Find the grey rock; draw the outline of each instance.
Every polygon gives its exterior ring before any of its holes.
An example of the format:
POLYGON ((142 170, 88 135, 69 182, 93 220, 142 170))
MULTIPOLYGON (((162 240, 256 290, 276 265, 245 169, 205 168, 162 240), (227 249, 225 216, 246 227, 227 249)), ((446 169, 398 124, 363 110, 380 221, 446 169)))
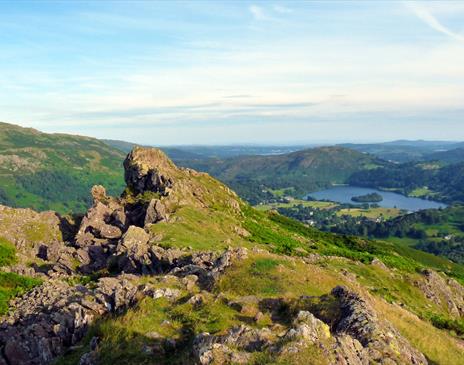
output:
POLYGON ((153 224, 167 219, 167 214, 165 206, 162 203, 159 199, 152 199, 149 204, 147 208, 144 221, 144 225, 153 224))

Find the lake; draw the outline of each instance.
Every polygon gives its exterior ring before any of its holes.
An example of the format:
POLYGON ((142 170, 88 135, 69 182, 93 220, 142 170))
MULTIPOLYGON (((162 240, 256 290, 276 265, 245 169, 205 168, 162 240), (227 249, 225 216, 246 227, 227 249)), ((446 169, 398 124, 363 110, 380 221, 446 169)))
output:
POLYGON ((341 203, 348 203, 357 205, 363 203, 356 203, 351 200, 352 197, 364 195, 372 193, 378 193, 383 197, 383 201, 377 203, 379 206, 387 208, 397 208, 409 211, 419 211, 417 210, 446 207, 446 204, 438 202, 417 198, 409 197, 399 194, 391 192, 382 191, 374 189, 350 186, 334 186, 334 187, 324 190, 308 194, 310 196, 318 200, 328 200, 341 203))

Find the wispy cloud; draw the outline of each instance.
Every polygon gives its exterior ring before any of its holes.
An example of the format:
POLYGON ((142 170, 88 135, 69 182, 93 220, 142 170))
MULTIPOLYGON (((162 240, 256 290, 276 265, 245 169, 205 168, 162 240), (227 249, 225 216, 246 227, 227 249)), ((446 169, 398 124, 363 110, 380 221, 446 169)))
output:
POLYGON ((279 5, 274 5, 273 8, 274 11, 279 13, 288 14, 293 12, 293 10, 285 6, 279 5))
POLYGON ((464 35, 462 35, 453 31, 440 22, 424 4, 415 1, 406 3, 406 4, 414 13, 417 17, 423 21, 430 27, 435 30, 439 32, 447 35, 457 40, 464 42, 464 35))
POLYGON ((292 14, 293 10, 285 6, 278 5, 268 6, 265 7, 256 5, 252 5, 248 8, 253 17, 257 21, 278 21, 285 15, 292 14))
POLYGON ((255 5, 251 5, 249 8, 249 10, 254 18, 256 20, 260 21, 264 20, 268 20, 269 18, 265 13, 263 8, 259 6, 255 5))

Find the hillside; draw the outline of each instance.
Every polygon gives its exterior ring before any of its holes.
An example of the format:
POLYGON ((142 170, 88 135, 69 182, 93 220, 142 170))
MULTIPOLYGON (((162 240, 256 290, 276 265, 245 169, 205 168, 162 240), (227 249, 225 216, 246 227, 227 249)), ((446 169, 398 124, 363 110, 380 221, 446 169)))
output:
POLYGON ((342 147, 321 147, 284 154, 265 156, 243 156, 226 159, 217 159, 186 161, 180 161, 185 166, 192 167, 201 171, 205 171, 229 185, 243 197, 253 204, 272 196, 271 191, 286 190, 286 194, 296 196, 330 186, 331 184, 344 183, 353 173, 363 170, 387 165, 388 163, 366 154, 342 147))
POLYGON ((449 150, 437 152, 424 156, 424 160, 433 161, 440 161, 449 164, 464 162, 464 149, 462 146, 461 148, 457 148, 449 150))
POLYGON ((389 243, 323 233, 277 214, 258 212, 239 199, 236 194, 209 175, 176 167, 160 150, 135 148, 124 161, 126 188, 122 197, 109 197, 102 186, 92 188, 93 204, 81 221, 64 223, 58 215, 1 207, 0 212, 0 232, 3 257, 0 290, 4 295, 0 331, 0 361, 15 365, 80 364, 120 365, 125 364, 345 364, 462 364, 464 360, 463 336, 464 332, 464 267, 419 251, 389 243))
POLYGON ((351 176, 348 180, 351 185, 383 189, 393 190, 406 195, 416 196, 438 200, 451 204, 456 203, 464 203, 464 162, 442 166, 442 163, 432 161, 428 162, 409 163, 393 165, 388 165, 375 169, 358 171, 351 176))
POLYGON ((96 139, 92 138, 60 134, 45 134, 33 129, 25 128, 0 122, 0 203, 17 207, 29 207, 39 210, 46 210, 51 209, 61 212, 84 212, 91 203, 87 193, 94 184, 104 184, 112 194, 119 194, 124 187, 121 166, 125 154, 96 139))

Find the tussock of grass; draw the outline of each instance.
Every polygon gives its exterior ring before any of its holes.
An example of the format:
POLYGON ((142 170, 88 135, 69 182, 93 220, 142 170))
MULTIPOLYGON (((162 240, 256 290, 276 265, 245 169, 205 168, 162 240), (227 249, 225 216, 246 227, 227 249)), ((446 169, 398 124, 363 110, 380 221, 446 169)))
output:
POLYGON ((16 262, 16 256, 15 258, 16 251, 15 246, 7 240, 1 237, 0 238, 0 267, 10 265, 16 262))
POLYGON ((0 314, 5 314, 8 310, 8 304, 9 300, 16 296, 20 295, 40 284, 41 280, 18 275, 19 274, 12 273, 0 272, 0 314))

